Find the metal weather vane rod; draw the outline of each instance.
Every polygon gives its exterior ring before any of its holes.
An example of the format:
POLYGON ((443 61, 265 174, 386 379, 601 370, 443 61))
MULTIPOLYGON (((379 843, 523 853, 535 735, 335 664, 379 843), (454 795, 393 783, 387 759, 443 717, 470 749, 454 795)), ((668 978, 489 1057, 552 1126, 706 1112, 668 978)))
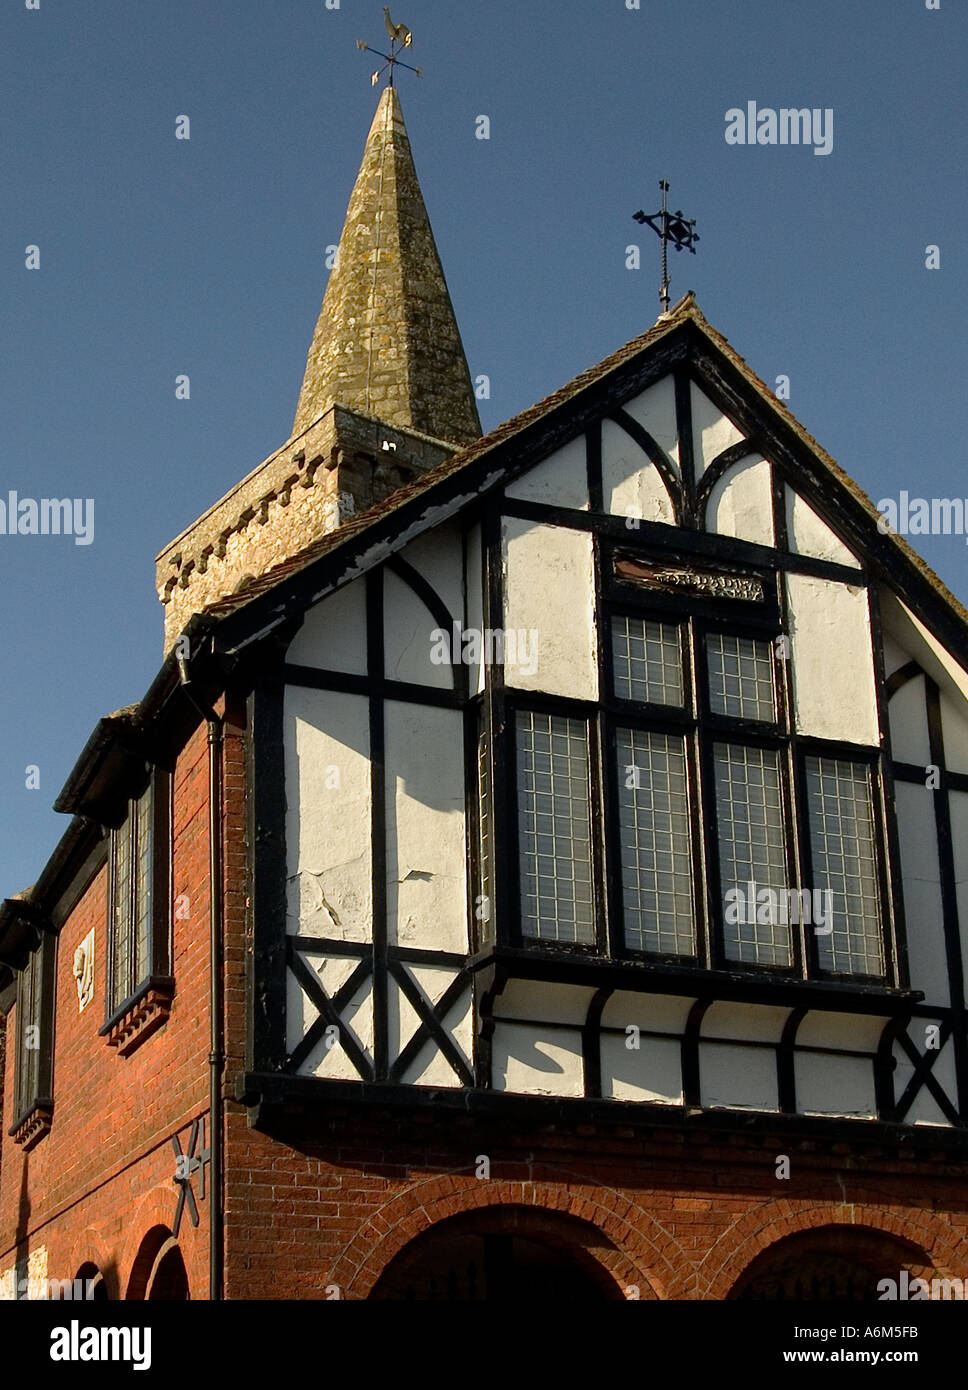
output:
POLYGON ((376 85, 383 73, 389 70, 389 86, 394 87, 394 68, 398 65, 414 73, 419 77, 423 76, 422 69, 403 62, 399 56, 402 49, 411 47, 412 41, 412 33, 404 23, 395 24, 392 20, 388 6, 384 6, 385 26, 391 39, 389 55, 373 48, 363 40, 357 40, 357 47, 363 51, 371 51, 384 60, 384 66, 371 75, 371 84, 376 85))
POLYGON ((671 214, 667 207, 668 182, 664 179, 659 181, 662 194, 662 208, 652 215, 647 215, 641 210, 633 215, 637 222, 648 225, 659 235, 662 248, 662 274, 660 292, 660 301, 663 313, 669 309, 669 279, 667 261, 667 249, 670 241, 677 251, 686 250, 695 255, 695 244, 700 239, 695 230, 695 219, 686 219, 680 209, 671 214))

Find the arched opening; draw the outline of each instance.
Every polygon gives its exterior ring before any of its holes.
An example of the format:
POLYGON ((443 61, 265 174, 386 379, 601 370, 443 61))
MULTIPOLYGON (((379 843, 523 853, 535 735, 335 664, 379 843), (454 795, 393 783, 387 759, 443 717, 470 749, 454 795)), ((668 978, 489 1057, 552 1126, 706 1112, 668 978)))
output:
POLYGON ((80 1266, 75 1276, 73 1286, 79 1293, 80 1297, 88 1301, 99 1302, 110 1301, 111 1295, 103 1273, 94 1262, 86 1262, 80 1266))
POLYGON ((411 1301, 593 1301, 622 1298, 624 1294, 593 1251, 604 1254, 613 1248, 597 1228, 576 1219, 526 1208, 490 1208, 443 1221, 414 1239, 389 1263, 369 1297, 376 1300, 411 1301))
POLYGON ((129 1280, 126 1301, 184 1301, 190 1298, 187 1272, 179 1246, 166 1226, 156 1226, 149 1231, 142 1241, 133 1265, 129 1280))
POLYGON ((728 1295, 728 1299, 768 1301, 879 1301, 878 1285, 883 1279, 899 1282, 905 1270, 910 1277, 930 1275, 931 1262, 925 1252, 912 1243, 873 1229, 849 1226, 826 1226, 785 1238, 759 1255, 742 1275, 728 1295))
POLYGON ((187 1274, 182 1254, 177 1245, 173 1243, 160 1254, 149 1282, 147 1301, 185 1301, 190 1298, 187 1274))

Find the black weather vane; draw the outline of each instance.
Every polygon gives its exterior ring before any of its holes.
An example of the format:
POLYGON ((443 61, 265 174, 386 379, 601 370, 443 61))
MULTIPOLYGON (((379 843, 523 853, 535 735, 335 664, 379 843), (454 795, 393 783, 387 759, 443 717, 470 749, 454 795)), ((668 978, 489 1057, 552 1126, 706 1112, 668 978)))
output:
POLYGON ((677 251, 686 250, 695 255, 695 244, 700 239, 695 230, 695 220, 686 219, 680 209, 673 213, 668 212, 666 196, 669 188, 667 180, 659 180, 662 193, 662 208, 656 213, 648 216, 641 210, 633 215, 637 222, 648 225, 659 235, 662 246, 662 277, 660 291, 660 301, 663 313, 669 309, 669 280, 667 262, 667 249, 670 241, 677 251))
POLYGON ((395 24, 392 20, 388 6, 384 6, 385 26, 390 37, 390 53, 386 54, 373 48, 363 40, 357 40, 357 47, 363 51, 371 51, 384 60, 384 66, 371 75, 371 84, 376 85, 383 74, 389 69, 389 86, 394 87, 394 67, 399 65, 415 73, 418 78, 423 76, 422 69, 402 62, 399 55, 402 50, 412 45, 412 33, 404 23, 395 24))

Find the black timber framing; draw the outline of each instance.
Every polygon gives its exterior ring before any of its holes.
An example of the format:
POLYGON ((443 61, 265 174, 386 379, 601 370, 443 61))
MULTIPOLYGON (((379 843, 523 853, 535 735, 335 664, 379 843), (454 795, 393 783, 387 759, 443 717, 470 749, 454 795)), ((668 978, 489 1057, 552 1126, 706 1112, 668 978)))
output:
POLYGON ((249 860, 249 929, 253 945, 247 972, 247 989, 250 1026, 246 1052, 257 1070, 283 1071, 286 1066, 287 961, 286 952, 287 872, 284 717, 284 687, 280 660, 275 670, 268 669, 248 697, 247 785, 249 860))
MULTIPOLYGON (((415 1133, 425 1137, 428 1117, 437 1117, 457 1151, 464 1147, 453 1135, 452 1115, 477 1117, 486 1126, 506 1124, 514 1134, 574 1135, 577 1144, 596 1142, 587 1134, 590 1124, 606 1133, 618 1128, 642 1137, 667 1131, 699 1135, 750 1135, 759 1152, 772 1136, 824 1145, 849 1144, 857 1157, 869 1146, 880 1163, 896 1148, 899 1155, 921 1153, 935 1175, 948 1154, 952 1163, 968 1163, 968 1130, 895 1124, 874 1120, 723 1109, 690 1109, 651 1102, 545 1097, 476 1089, 384 1085, 360 1082, 327 1082, 312 1078, 281 1076, 276 1074, 242 1073, 235 1078, 235 1098, 249 1108, 249 1126, 268 1133, 299 1131, 305 1126, 315 1135, 327 1122, 342 1128, 353 1114, 384 1115, 398 1137, 410 1117, 415 1122, 415 1133)), ((468 1152, 467 1167, 473 1169, 473 1154, 468 1152)))

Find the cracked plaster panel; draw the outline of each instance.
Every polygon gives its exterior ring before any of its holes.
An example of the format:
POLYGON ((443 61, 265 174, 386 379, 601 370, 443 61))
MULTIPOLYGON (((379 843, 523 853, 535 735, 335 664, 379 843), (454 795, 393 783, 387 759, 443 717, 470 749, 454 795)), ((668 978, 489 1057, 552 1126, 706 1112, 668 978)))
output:
POLYGON ((624 403, 622 409, 646 430, 674 464, 677 475, 679 471, 678 440, 674 379, 672 375, 667 375, 633 399, 624 403))
POLYGON ((638 1049, 626 1047, 626 1038, 608 1034, 601 1038, 601 1084, 603 1097, 617 1100, 640 1101, 677 1105, 683 1102, 681 1063, 681 1045, 678 1040, 640 1037, 638 1049))
POLYGON ((705 471, 720 453, 745 439, 744 435, 694 383, 690 383, 690 393, 692 416, 694 448, 697 474, 705 471))
POLYGON ((706 508, 706 530, 767 546, 774 546, 772 487, 770 464, 758 455, 752 455, 730 468, 713 487, 706 508))
POLYGON ((792 643, 793 679, 797 731, 804 735, 875 746, 879 741, 867 589, 788 572, 786 582, 792 643))
POLYGON ((587 476, 586 441, 583 435, 571 441, 542 462, 529 470, 506 488, 506 496, 511 499, 580 510, 589 510, 587 476))
POLYGON ((438 641, 434 634, 440 625, 436 617, 409 585, 387 568, 384 572, 384 616, 385 672, 388 679, 445 689, 453 689, 453 674, 450 664, 436 663, 430 658, 438 641))
POLYGON ((857 556, 844 544, 814 510, 790 487, 785 488, 788 537, 792 553, 808 556, 846 565, 856 566, 858 562, 857 556))
POLYGON ((492 1047, 492 1086, 497 1090, 524 1094, 558 1096, 582 1096, 584 1092, 581 1032, 555 1028, 553 1034, 542 1033, 540 1026, 500 1023, 495 1025, 492 1047))
POLYGON ((594 590, 593 539, 588 533, 506 517, 502 528, 505 592, 505 634, 516 636, 515 662, 505 662, 505 680, 509 686, 580 699, 598 700, 594 590), (518 639, 521 634, 527 635, 523 651, 518 639))
POLYGON ((466 953, 468 949, 466 890, 465 805, 463 717, 460 711, 388 701, 385 707, 386 744, 387 896, 388 939, 390 943, 466 953))
POLYGON ((702 1043, 699 1050, 701 1102, 704 1107, 713 1108, 721 1107, 775 1111, 779 1109, 776 1052, 774 1048, 756 1048, 724 1044, 702 1043))
POLYGON ((675 521, 672 500, 659 471, 632 437, 614 421, 604 420, 602 427, 602 475, 604 504, 610 514, 673 525, 675 521))
POLYGON ((288 648, 286 660, 290 664, 362 675, 366 674, 366 620, 364 583, 357 580, 308 609, 301 628, 288 648))
POLYGON ((287 800, 286 825, 288 876, 287 929, 290 933, 358 941, 369 940, 372 917, 369 734, 369 707, 365 697, 289 686, 285 698, 285 773, 287 800))
POLYGON ((464 590, 463 559, 463 540, 459 524, 453 520, 438 525, 404 548, 400 557, 417 571, 431 586, 449 611, 452 621, 460 620, 462 614, 464 590))

